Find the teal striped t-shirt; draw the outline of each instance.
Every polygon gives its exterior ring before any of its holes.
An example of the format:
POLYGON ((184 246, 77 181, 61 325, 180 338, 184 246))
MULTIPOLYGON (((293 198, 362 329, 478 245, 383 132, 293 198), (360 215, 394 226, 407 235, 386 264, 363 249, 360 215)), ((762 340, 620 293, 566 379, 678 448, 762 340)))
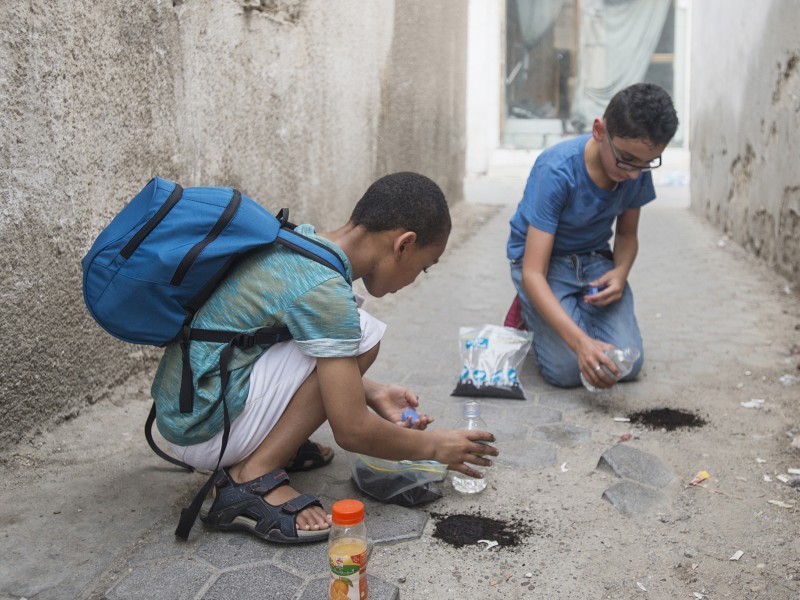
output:
MULTIPOLYGON (((244 258, 220 284, 194 317, 191 327, 252 332, 262 327, 286 325, 303 354, 315 357, 348 357, 357 355, 361 336, 360 323, 355 296, 349 281, 345 281, 338 272, 278 244, 244 258)), ((150 390, 157 407, 157 428, 166 440, 178 445, 191 445, 208 440, 223 429, 223 408, 218 402, 220 388, 219 356, 225 345, 205 342, 191 342, 190 359, 195 390, 193 412, 184 414, 179 411, 179 395, 182 372, 182 353, 178 342, 167 345, 150 390)), ((249 377, 254 363, 268 348, 258 346, 248 349, 234 348, 229 364, 230 377, 225 395, 231 421, 243 411, 249 391, 249 377)), ((347 270, 348 279, 352 278, 351 266, 345 254, 333 243, 316 235, 312 225, 300 225, 296 230, 329 247, 340 256, 347 270)))

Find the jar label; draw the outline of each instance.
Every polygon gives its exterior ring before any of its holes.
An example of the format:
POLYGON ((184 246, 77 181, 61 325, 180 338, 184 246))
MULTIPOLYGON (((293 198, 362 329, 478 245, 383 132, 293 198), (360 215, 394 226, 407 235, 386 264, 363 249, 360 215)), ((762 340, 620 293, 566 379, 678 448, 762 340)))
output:
POLYGON ((338 544, 334 542, 329 551, 329 560, 331 573, 328 599, 333 600, 367 600, 367 580, 366 576, 367 556, 367 549, 360 543, 357 548, 350 544, 338 544))

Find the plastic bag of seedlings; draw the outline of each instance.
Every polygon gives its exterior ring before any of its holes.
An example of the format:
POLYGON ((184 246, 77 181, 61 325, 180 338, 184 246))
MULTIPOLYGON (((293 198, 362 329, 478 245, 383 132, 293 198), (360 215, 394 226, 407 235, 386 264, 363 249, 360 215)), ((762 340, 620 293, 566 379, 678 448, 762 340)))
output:
POLYGON ((463 327, 459 329, 459 348, 462 361, 461 374, 451 395, 456 396, 487 397, 518 399, 526 399, 517 374, 518 367, 530 349, 532 342, 532 333, 514 328, 487 324, 475 327, 463 327))
POLYGON ((382 502, 393 503, 408 507, 432 501, 442 497, 444 493, 440 484, 447 476, 447 465, 433 461, 391 461, 348 452, 352 477, 359 489, 370 496, 382 502))

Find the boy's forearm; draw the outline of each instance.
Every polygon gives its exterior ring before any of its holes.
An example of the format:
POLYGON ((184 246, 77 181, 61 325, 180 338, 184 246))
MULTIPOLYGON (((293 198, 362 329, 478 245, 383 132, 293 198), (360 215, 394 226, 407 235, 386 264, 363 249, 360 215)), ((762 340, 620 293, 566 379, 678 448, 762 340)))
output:
POLYGON ((616 233, 614 245, 614 268, 623 272, 626 280, 632 268, 638 252, 638 237, 635 233, 631 234, 624 234, 616 233))
POLYGON ((387 459, 410 460, 430 459, 434 452, 431 436, 425 435, 422 431, 399 427, 367 409, 369 398, 383 385, 362 377, 354 360, 344 359, 318 359, 317 370, 324 409, 337 444, 346 450, 387 459))
POLYGON ((531 274, 524 277, 524 288, 526 293, 537 311, 574 352, 586 336, 586 335, 564 310, 550 288, 544 274, 531 274))

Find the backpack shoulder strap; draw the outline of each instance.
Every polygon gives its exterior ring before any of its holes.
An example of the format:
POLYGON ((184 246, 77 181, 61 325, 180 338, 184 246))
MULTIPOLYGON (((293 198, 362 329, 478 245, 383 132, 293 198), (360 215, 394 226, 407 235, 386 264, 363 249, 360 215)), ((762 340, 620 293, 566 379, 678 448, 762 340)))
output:
POLYGON ((338 255, 328 247, 319 242, 301 234, 294 229, 294 225, 285 220, 288 216, 288 211, 284 208, 279 214, 279 218, 282 222, 281 228, 275 241, 336 271, 349 283, 351 283, 347 276, 346 268, 338 255))

